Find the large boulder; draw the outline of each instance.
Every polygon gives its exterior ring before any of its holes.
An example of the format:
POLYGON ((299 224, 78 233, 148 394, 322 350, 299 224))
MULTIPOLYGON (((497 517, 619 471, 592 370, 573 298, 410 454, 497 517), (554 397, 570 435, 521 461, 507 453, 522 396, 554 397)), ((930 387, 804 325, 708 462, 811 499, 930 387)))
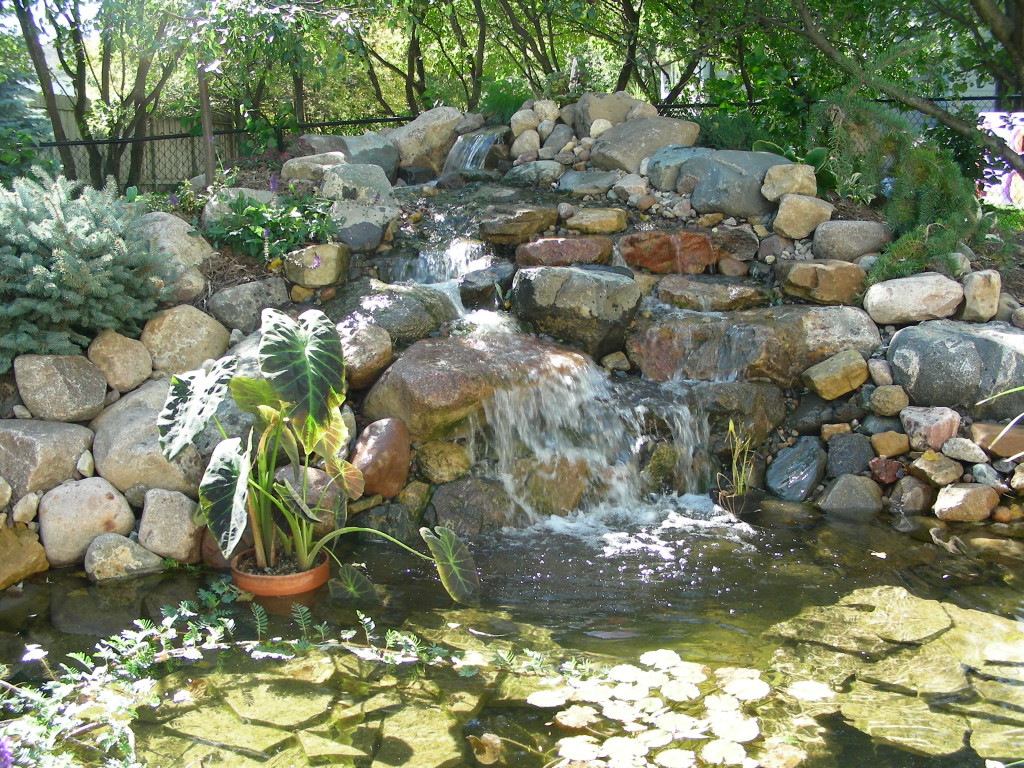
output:
POLYGON ((103 372, 83 355, 20 355, 14 359, 15 380, 22 400, 34 417, 48 421, 77 422, 89 420, 99 414, 103 407, 107 384, 103 372))
POLYGON ((63 484, 47 492, 40 502, 38 511, 41 541, 51 566, 60 567, 81 563, 90 544, 100 534, 112 532, 127 535, 134 526, 134 517, 128 503, 122 494, 107 481, 101 478, 87 478, 82 480, 63 484))
POLYGON ((149 352, 141 341, 124 336, 110 329, 104 329, 90 344, 87 350, 87 358, 100 369, 109 387, 121 393, 127 392, 135 389, 148 379, 152 372, 152 359, 149 352))
POLYGON ((170 292, 176 301, 189 302, 201 295, 206 286, 206 279, 198 268, 215 253, 213 248, 201 235, 195 234, 193 225, 170 213, 157 211, 141 216, 137 225, 141 234, 147 238, 155 252, 164 259, 171 277, 170 292))
POLYGON ((93 433, 89 428, 73 424, 16 419, 12 420, 0 420, 0 475, 11 487, 14 501, 33 491, 46 491, 73 477, 78 462, 83 453, 92 445, 93 433))
POLYGON ((625 236, 619 242, 620 253, 627 264, 640 267, 656 273, 699 274, 718 261, 719 254, 708 235, 699 232, 683 231, 672 232, 644 231, 625 236))
POLYGON ((690 175, 696 179, 691 198, 692 206, 701 213, 719 212, 737 218, 755 218, 764 216, 774 210, 775 206, 762 195, 761 191, 768 168, 790 163, 788 159, 771 153, 723 150, 693 157, 682 164, 679 169, 680 180, 690 175))
POLYGON ((779 263, 779 272, 781 279, 782 293, 818 304, 831 304, 854 305, 858 296, 863 292, 867 273, 859 266, 849 262, 837 260, 811 260, 805 261, 787 260, 779 263))
POLYGON ((613 243, 607 236, 580 236, 578 237, 563 237, 543 238, 519 245, 516 249, 516 263, 521 266, 569 266, 579 264, 600 264, 607 263, 613 251, 613 243))
POLYGON ((853 349, 868 355, 882 343, 877 327, 862 310, 850 307, 781 306, 726 313, 708 314, 661 306, 639 317, 626 337, 626 353, 647 377, 663 382, 680 374, 683 378, 712 381, 738 378, 765 380, 782 387, 793 387, 807 368, 846 349, 853 349))
POLYGON ((101 533, 90 544, 84 556, 84 569, 90 580, 98 582, 133 577, 163 572, 163 559, 120 533, 101 533))
POLYGON ((527 242, 555 224, 557 220, 557 210, 551 207, 522 204, 490 205, 482 211, 479 229, 480 238, 486 242, 509 245, 516 245, 527 242))
POLYGON ((374 250, 390 237, 397 220, 401 215, 401 209, 393 203, 383 204, 338 200, 331 206, 329 215, 336 228, 337 241, 347 246, 355 253, 368 253, 374 250))
POLYGON ((523 386, 542 375, 562 375, 587 365, 586 358, 565 348, 528 336, 516 334, 491 334, 480 337, 429 339, 412 344, 381 377, 369 392, 364 402, 363 414, 367 419, 398 418, 408 427, 412 440, 418 442, 443 437, 472 414, 483 417, 483 404, 497 389, 523 386))
POLYGON ((450 107, 438 107, 422 113, 414 120, 394 130, 389 136, 390 141, 398 150, 400 167, 425 166, 432 168, 438 174, 443 167, 446 158, 457 138, 455 129, 463 114, 457 109, 450 107))
POLYGON ((196 522, 196 502, 183 494, 167 490, 154 488, 147 491, 144 497, 144 506, 138 533, 139 543, 151 552, 161 557, 170 558, 180 563, 187 564, 199 562, 201 555, 201 543, 205 526, 196 522))
POLYGON ((341 156, 344 162, 354 164, 373 164, 381 167, 392 184, 397 178, 397 172, 400 158, 398 150, 389 136, 382 136, 372 132, 356 136, 337 136, 310 134, 305 135, 301 138, 319 152, 328 152, 341 156))
POLYGON ((158 411, 140 407, 126 409, 103 421, 97 430, 93 443, 93 453, 98 474, 128 496, 137 506, 141 506, 146 490, 157 488, 179 492, 196 499, 203 468, 199 455, 194 447, 189 446, 171 462, 166 460, 160 446, 157 425, 158 411))
POLYGON ((38 539, 37 533, 22 525, 0 528, 0 590, 4 590, 36 573, 48 570, 49 564, 43 548, 38 539))
POLYGON ((470 536, 498 531, 515 522, 520 515, 513 500, 499 481, 476 477, 468 477, 439 485, 430 500, 438 524, 450 528, 461 536, 470 536))
POLYGON ((345 164, 328 168, 324 170, 321 194, 329 199, 370 205, 394 203, 393 189, 384 172, 379 166, 371 164, 345 164))
POLYGON ((539 267, 518 270, 514 280, 511 294, 512 308, 516 315, 531 323, 538 332, 562 339, 595 357, 600 357, 622 348, 624 331, 632 321, 641 297, 641 292, 633 278, 600 270, 586 270, 564 267, 539 267))
POLYGON ((684 309, 705 312, 732 311, 768 305, 771 299, 771 291, 760 285, 721 276, 701 275, 668 275, 658 283, 657 292, 658 299, 665 303, 684 309))
POLYGON ((422 285, 394 285, 366 279, 347 284, 329 301, 323 304, 323 310, 335 323, 357 327, 373 324, 386 330, 392 341, 403 344, 412 343, 435 331, 444 323, 454 320, 458 314, 449 297, 442 292, 431 287, 422 285))
POLYGON ((291 158, 284 163, 281 169, 281 179, 285 181, 297 180, 318 183, 322 181, 326 170, 331 167, 347 163, 348 160, 342 152, 331 151, 322 153, 291 158))
POLYGON ((209 310, 218 321, 227 328, 240 330, 248 335, 259 327, 262 309, 271 307, 276 308, 283 306, 289 302, 287 286, 284 280, 279 277, 272 277, 263 280, 231 286, 215 293, 209 300, 207 305, 209 310))
POLYGON ((680 169, 685 162, 695 157, 715 152, 710 148, 672 145, 660 149, 651 156, 647 169, 647 174, 652 186, 659 190, 666 191, 675 191, 679 180, 680 169))
POLYGON ((664 117, 642 117, 625 122, 604 132, 591 150, 591 161, 596 167, 611 170, 617 169, 636 174, 642 160, 651 156, 666 146, 692 146, 699 133, 699 126, 693 122, 664 117))
POLYGON ((929 272, 880 282, 871 286, 864 295, 863 307, 878 325, 903 325, 953 316, 964 297, 963 285, 939 273, 929 272))
POLYGON ((188 305, 180 305, 164 311, 147 321, 140 338, 152 357, 154 370, 177 374, 198 368, 208 359, 217 359, 228 349, 229 331, 213 318, 195 307, 188 305))
POLYGON ((653 106, 643 101, 634 98, 623 91, 612 93, 585 93, 577 102, 573 110, 574 125, 576 134, 581 137, 591 136, 591 127, 594 121, 600 119, 607 120, 613 125, 625 122, 631 114, 643 113, 649 115, 658 113, 653 106))
POLYGON ((410 436, 408 430, 400 419, 386 418, 372 422, 362 431, 352 451, 350 461, 363 475, 366 495, 378 494, 387 499, 395 497, 404 487, 408 478, 411 458, 410 436))
POLYGON ((502 179, 503 183, 514 186, 544 187, 558 181, 567 168, 556 160, 539 160, 530 162, 525 162, 510 169, 502 179))
POLYGON ((612 171, 579 171, 571 170, 566 172, 558 179, 557 191, 579 197, 590 195, 605 195, 620 179, 622 174, 612 171))
POLYGON ((976 416, 989 419, 1011 418, 1024 411, 1024 392, 1003 396, 983 405, 977 405, 981 400, 1017 386, 1024 380, 1024 330, 999 322, 981 324, 942 320, 934 320, 900 330, 892 339, 887 354, 895 382, 903 387, 915 405, 963 407, 971 410, 976 416))
POLYGON ((337 328, 342 345, 346 379, 349 387, 353 389, 362 389, 370 386, 393 359, 393 347, 391 337, 387 330, 374 323, 353 319, 338 324, 337 328))
POLYGON ((852 261, 866 254, 879 251, 894 238, 891 231, 883 222, 863 221, 829 221, 820 224, 814 233, 812 249, 816 258, 852 261))

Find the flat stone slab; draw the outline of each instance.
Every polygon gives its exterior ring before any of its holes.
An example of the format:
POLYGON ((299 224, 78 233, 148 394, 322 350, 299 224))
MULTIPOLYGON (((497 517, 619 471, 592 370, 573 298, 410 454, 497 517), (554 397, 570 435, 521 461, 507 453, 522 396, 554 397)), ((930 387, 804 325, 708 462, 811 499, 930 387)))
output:
POLYGON ((248 724, 241 721, 229 712, 217 707, 205 707, 184 714, 165 723, 165 728, 207 744, 257 756, 268 756, 274 750, 293 737, 291 733, 267 726, 248 724))
POLYGON ((271 726, 283 729, 295 728, 311 722, 329 710, 334 699, 331 694, 318 687, 299 681, 279 680, 259 681, 241 680, 237 686, 217 690, 225 704, 243 721, 271 726))

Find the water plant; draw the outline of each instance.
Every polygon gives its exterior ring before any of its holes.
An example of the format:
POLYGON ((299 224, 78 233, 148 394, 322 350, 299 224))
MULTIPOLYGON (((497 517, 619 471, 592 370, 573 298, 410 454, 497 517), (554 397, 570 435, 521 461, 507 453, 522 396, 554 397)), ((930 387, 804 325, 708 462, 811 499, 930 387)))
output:
POLYGON ((228 356, 209 368, 174 377, 158 423, 162 448, 169 460, 179 455, 213 419, 219 405, 230 392, 236 406, 256 420, 246 439, 226 436, 215 448, 199 488, 200 504, 207 523, 223 555, 230 558, 247 528, 252 534, 254 571, 274 574, 287 557, 299 572, 311 570, 323 557, 334 554, 327 546, 344 534, 368 530, 435 564, 444 586, 456 601, 472 605, 478 601, 479 583, 473 559, 465 546, 450 529, 420 530, 432 556, 424 555, 382 532, 346 525, 346 498, 357 499, 363 492, 362 474, 344 458, 350 435, 341 411, 346 391, 341 343, 333 322, 320 310, 309 310, 295 319, 275 309, 263 311, 258 357, 261 380, 235 374, 238 359, 228 356), (314 494, 310 484, 311 469, 325 472, 328 486, 314 494), (326 519, 334 529, 321 536, 315 531, 326 519))
POLYGON ((754 438, 745 430, 738 428, 730 418, 726 434, 726 444, 730 459, 730 463, 728 475, 718 474, 718 503, 733 514, 754 510, 746 509, 747 503, 760 503, 762 493, 754 487, 753 481, 754 469, 754 438))

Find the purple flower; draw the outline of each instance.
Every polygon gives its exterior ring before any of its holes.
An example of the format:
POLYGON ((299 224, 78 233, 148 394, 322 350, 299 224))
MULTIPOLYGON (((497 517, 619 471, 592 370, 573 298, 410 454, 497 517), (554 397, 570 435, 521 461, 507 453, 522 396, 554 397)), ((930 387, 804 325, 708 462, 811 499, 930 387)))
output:
POLYGON ((321 257, 317 254, 315 254, 312 263, 311 268, 316 269, 321 265, 321 257))
POLYGON ((276 175, 271 175, 269 182, 269 189, 272 193, 276 193, 278 186, 278 179, 276 175))
POLYGON ((12 768, 13 764, 13 754, 11 740, 5 735, 0 741, 0 768, 12 768))
POLYGON ((176 194, 170 193, 168 196, 168 203, 170 206, 177 207, 179 204, 179 200, 176 194))

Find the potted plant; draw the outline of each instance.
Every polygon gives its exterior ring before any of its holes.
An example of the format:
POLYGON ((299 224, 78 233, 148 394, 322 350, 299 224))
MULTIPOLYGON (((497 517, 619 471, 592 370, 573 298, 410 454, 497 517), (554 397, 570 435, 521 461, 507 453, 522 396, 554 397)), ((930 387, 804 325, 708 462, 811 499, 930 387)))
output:
POLYGON ((750 514, 759 511, 760 505, 766 495, 764 490, 754 487, 752 482, 754 470, 753 459, 753 441, 748 432, 739 430, 730 418, 726 438, 727 445, 730 455, 730 470, 728 475, 719 472, 716 500, 719 505, 734 515, 750 514))
MULTIPOLYGON (((214 450, 199 487, 200 509, 225 558, 231 556, 248 526, 254 548, 232 559, 233 578, 242 589, 268 594, 295 594, 314 588, 327 580, 333 551, 327 546, 344 534, 371 529, 345 526, 346 498, 359 498, 364 487, 361 472, 343 458, 350 437, 341 412, 346 392, 341 342, 332 321, 319 310, 309 310, 295 319, 274 309, 263 310, 258 360, 263 380, 236 375, 237 358, 227 356, 209 368, 172 377, 169 393, 158 421, 162 449, 168 460, 177 456, 213 419, 224 438, 214 450), (246 438, 227 436, 213 415, 229 391, 238 408, 255 416, 255 423, 246 438), (314 466, 323 470, 341 493, 311 493, 307 470, 314 466), (334 518, 334 530, 318 538, 314 531, 326 514, 334 518), (323 509, 320 500, 333 495, 339 500, 332 509, 323 509), (278 586, 261 586, 262 580, 278 586)), ((449 529, 420 530, 433 556, 427 556, 378 531, 371 531, 436 564, 443 585, 457 602, 476 604, 480 587, 473 560, 463 543, 449 529)), ((353 595, 366 588, 357 571, 347 566, 341 576, 345 589, 353 595)))

